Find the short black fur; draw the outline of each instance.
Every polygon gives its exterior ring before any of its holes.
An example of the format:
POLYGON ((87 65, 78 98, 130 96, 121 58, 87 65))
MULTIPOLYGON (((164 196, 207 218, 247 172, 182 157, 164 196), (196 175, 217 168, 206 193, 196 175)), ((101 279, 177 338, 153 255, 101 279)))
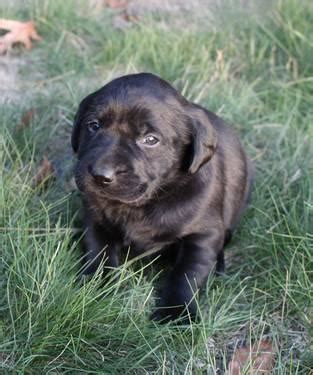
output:
POLYGON ((160 302, 153 316, 157 320, 175 319, 187 310, 193 319, 198 312, 194 296, 214 270, 224 272, 223 250, 246 205, 251 183, 251 170, 250 163, 238 139, 230 128, 216 115, 182 97, 170 84, 156 76, 148 73, 141 73, 118 78, 84 99, 80 105, 75 120, 72 136, 72 145, 78 159, 75 173, 77 185, 83 194, 85 210, 85 226, 87 230, 85 235, 86 257, 85 273, 95 272, 104 256, 106 269, 118 266, 120 252, 130 247, 134 256, 154 248, 169 252, 175 248, 175 261, 161 296, 160 302))

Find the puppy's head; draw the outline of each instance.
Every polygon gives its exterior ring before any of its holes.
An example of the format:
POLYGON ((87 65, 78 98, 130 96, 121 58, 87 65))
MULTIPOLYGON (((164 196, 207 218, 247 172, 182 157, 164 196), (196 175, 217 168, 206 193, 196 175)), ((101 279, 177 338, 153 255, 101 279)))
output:
POLYGON ((197 173, 200 167, 210 159, 216 146, 216 133, 204 111, 186 100, 171 86, 163 80, 151 74, 142 73, 122 77, 114 80, 96 92, 88 96, 82 101, 76 114, 72 137, 72 146, 78 157, 76 172, 76 181, 80 190, 124 203, 138 205, 143 204, 175 182, 177 178, 197 173))

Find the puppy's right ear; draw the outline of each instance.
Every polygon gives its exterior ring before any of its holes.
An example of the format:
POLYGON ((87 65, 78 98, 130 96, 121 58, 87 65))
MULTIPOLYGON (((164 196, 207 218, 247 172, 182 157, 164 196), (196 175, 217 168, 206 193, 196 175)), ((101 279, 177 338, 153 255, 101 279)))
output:
POLYGON ((74 152, 77 153, 79 147, 80 135, 80 119, 79 112, 80 112, 79 109, 75 116, 74 120, 72 133, 71 138, 71 144, 74 152))

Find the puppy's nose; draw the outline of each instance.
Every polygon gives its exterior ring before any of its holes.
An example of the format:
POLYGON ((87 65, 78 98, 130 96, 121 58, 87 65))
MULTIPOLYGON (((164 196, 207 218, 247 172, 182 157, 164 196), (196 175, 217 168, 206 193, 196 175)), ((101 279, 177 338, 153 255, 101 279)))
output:
POLYGON ((97 183, 102 184, 110 184, 114 181, 115 173, 112 167, 92 167, 92 165, 89 169, 90 172, 93 177, 97 183))

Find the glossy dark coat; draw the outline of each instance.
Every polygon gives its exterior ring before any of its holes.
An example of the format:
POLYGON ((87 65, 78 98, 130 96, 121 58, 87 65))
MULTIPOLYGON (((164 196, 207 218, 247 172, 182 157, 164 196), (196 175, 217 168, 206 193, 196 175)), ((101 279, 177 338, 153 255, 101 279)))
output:
POLYGON ((168 282, 161 295, 161 301, 154 315, 154 319, 177 318, 188 304, 188 313, 194 318, 197 309, 193 295, 203 286, 212 270, 224 271, 223 249, 247 204, 251 182, 251 170, 250 163, 238 139, 230 128, 215 114, 185 99, 168 83, 152 74, 142 73, 122 77, 114 80, 83 100, 76 115, 72 138, 72 146, 77 155, 76 182, 84 197, 86 234, 85 238, 86 254, 85 273, 94 273, 104 256, 106 267, 118 267, 120 252, 129 247, 137 255, 153 248, 177 254, 173 268, 168 277, 168 282))

